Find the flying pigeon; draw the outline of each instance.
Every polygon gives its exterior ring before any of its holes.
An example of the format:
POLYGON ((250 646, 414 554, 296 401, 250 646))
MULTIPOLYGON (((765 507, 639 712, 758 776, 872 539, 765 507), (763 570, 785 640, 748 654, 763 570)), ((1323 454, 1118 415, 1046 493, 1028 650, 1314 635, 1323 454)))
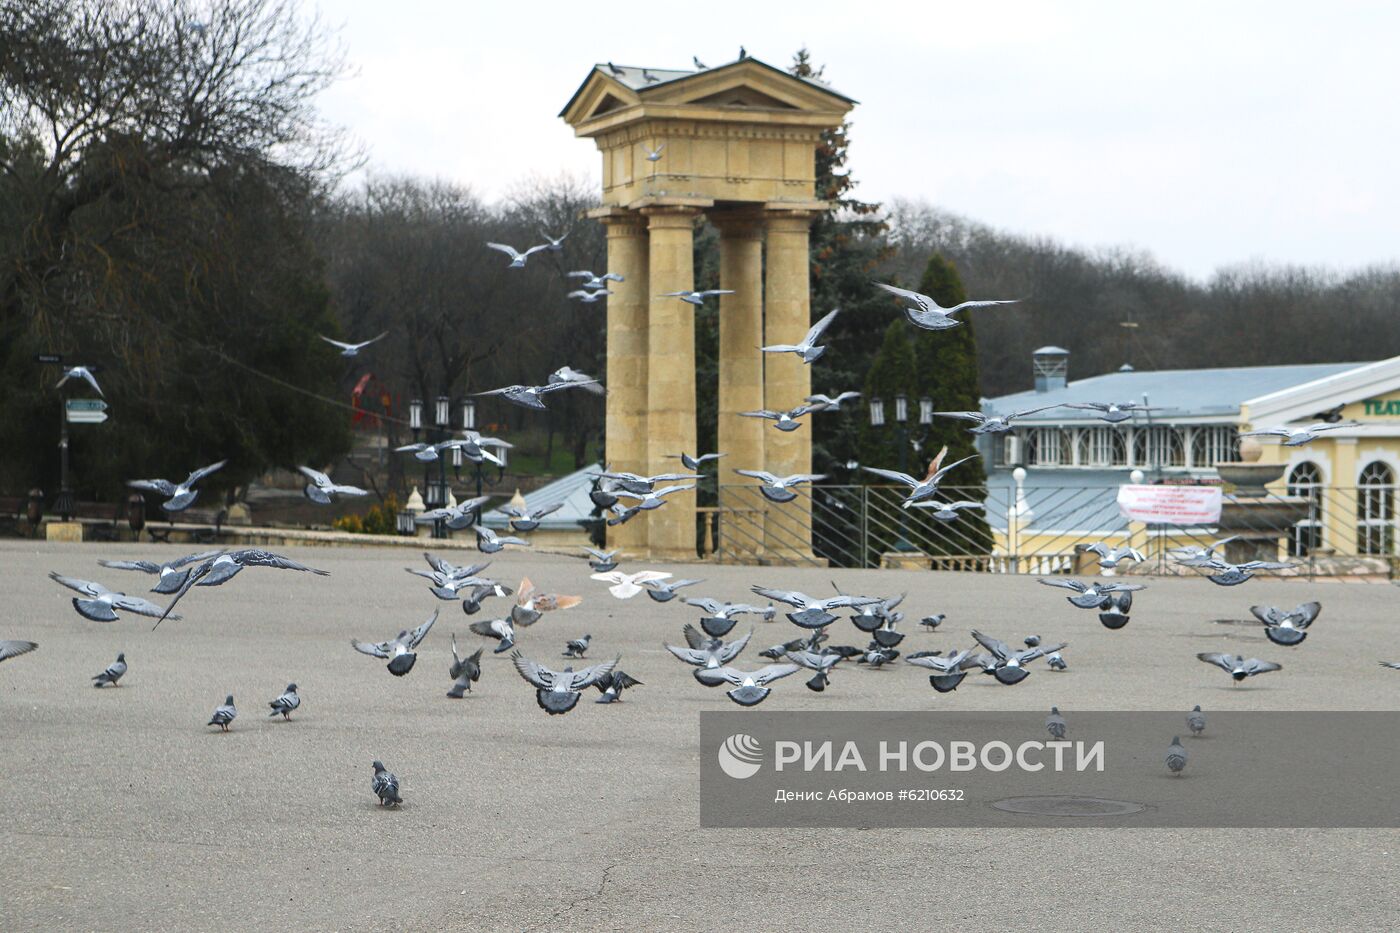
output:
POLYGON ((152 561, 140 560, 111 560, 101 559, 97 562, 102 566, 114 569, 135 570, 159 576, 159 580, 151 592, 166 594, 178 591, 187 578, 190 571, 185 569, 188 565, 206 560, 220 554, 222 550, 211 550, 180 557, 168 562, 159 564, 152 561))
POLYGON ((553 382, 540 386, 512 385, 496 389, 473 393, 478 396, 500 396, 520 406, 537 410, 546 410, 542 396, 556 391, 573 388, 581 388, 596 384, 596 380, 590 379, 553 382))
POLYGON ((590 575, 592 579, 611 584, 608 591, 617 599, 628 599, 643 591, 643 584, 669 579, 673 575, 668 572, 646 571, 630 574, 615 570, 605 573, 597 573, 590 575))
POLYGON ((51 571, 49 578, 79 593, 85 598, 74 597, 71 602, 79 614, 90 620, 100 622, 112 622, 118 620, 117 610, 130 611, 147 617, 164 618, 170 611, 142 598, 113 592, 98 583, 63 576, 51 571))
POLYGON ((411 631, 403 630, 395 638, 379 643, 371 644, 352 639, 350 644, 361 653, 389 661, 387 666, 390 673, 401 678, 412 670, 418 656, 414 651, 423 640, 438 617, 438 612, 436 608, 425 623, 411 631))
POLYGON ((34 650, 38 647, 37 643, 20 640, 0 640, 0 662, 25 654, 34 650))
POLYGON ((800 343, 794 345, 784 344, 777 344, 761 347, 764 353, 792 353, 798 356, 804 364, 809 364, 822 356, 826 349, 825 345, 819 346, 815 342, 820 340, 824 332, 839 313, 840 308, 836 308, 822 318, 809 329, 800 343))
POLYGON ((427 524, 442 521, 447 528, 453 530, 463 530, 473 525, 478 519, 480 507, 488 500, 490 496, 480 496, 464 500, 456 504, 421 512, 413 518, 416 524, 427 524))
POLYGON ((654 163, 659 161, 662 156, 662 152, 665 147, 665 142, 653 150, 654 149, 644 146, 646 153, 646 160, 654 163))
POLYGON ((1067 724, 1064 718, 1060 713, 1057 706, 1052 706, 1050 714, 1048 715, 1045 723, 1047 732, 1056 740, 1063 740, 1067 732, 1067 724))
POLYGON ((1274 436, 1284 438, 1281 444, 1286 447, 1299 447, 1317 439, 1320 434, 1331 430, 1352 428, 1361 426, 1357 421, 1331 423, 1320 422, 1301 427, 1277 426, 1266 429, 1240 433, 1240 437, 1274 436))
POLYGON ((985 635, 973 629, 971 633, 977 642, 991 654, 994 663, 989 672, 1003 685, 1015 685, 1030 675, 1026 665, 1037 658, 1064 649, 1068 644, 1062 643, 1051 647, 1039 646, 1015 652, 998 640, 985 635))
POLYGON ((602 695, 594 702, 598 704, 610 704, 616 702, 621 702, 621 696, 624 690, 644 684, 621 670, 614 670, 596 681, 593 685, 602 695))
POLYGON ((367 490, 355 486, 334 484, 327 474, 306 466, 298 466, 297 469, 311 481, 303 489, 306 498, 318 504, 326 505, 331 504, 334 496, 362 497, 369 494, 367 490))
POLYGON ((475 528, 478 550, 483 553, 496 553, 503 550, 506 545, 516 545, 528 547, 529 543, 521 538, 510 536, 500 536, 490 529, 478 524, 475 528))
POLYGON ((614 295, 612 291, 605 288, 601 288, 593 290, 580 289, 569 291, 565 297, 579 300, 581 303, 590 304, 596 303, 601 299, 614 295))
POLYGON ((625 281, 624 276, 616 273, 608 272, 598 275, 588 270, 576 270, 565 273, 567 278, 580 278, 585 279, 579 288, 592 290, 609 288, 608 282, 613 281, 621 283, 625 281))
POLYGON ((485 637, 497 639, 500 643, 493 651, 496 655, 509 650, 514 647, 515 630, 511 618, 506 617, 501 619, 485 620, 471 623, 469 627, 472 632, 485 637))
POLYGON ((386 336, 389 331, 385 331, 373 338, 359 343, 349 343, 338 341, 323 335, 318 335, 323 340, 339 348, 341 357, 352 358, 357 356, 361 350, 386 336))
POLYGON ((668 455, 667 459, 679 459, 685 468, 693 472, 697 471, 701 468, 702 464, 710 460, 716 460, 724 456, 724 453, 711 453, 692 456, 686 453, 674 455, 668 455))
POLYGON ((624 490, 618 492, 619 496, 638 500, 637 504, 625 511, 649 511, 662 507, 666 501, 664 497, 670 494, 686 491, 696 488, 696 484, 692 483, 663 487, 650 492, 642 493, 635 493, 624 490))
POLYGON ((546 248, 552 252, 562 252, 563 248, 563 242, 569 234, 568 232, 556 238, 551 236, 547 233, 540 231, 540 235, 547 241, 546 248))
POLYGON ((693 64, 696 70, 707 70, 708 66, 699 60, 697 56, 692 56, 693 64))
POLYGON ((1073 590, 1077 595, 1066 597, 1071 604, 1079 608, 1090 609, 1101 608, 1109 595, 1114 593, 1139 591, 1147 587, 1143 584, 1097 581, 1087 584, 1077 580, 1069 579, 1040 577, 1037 582, 1044 585, 1073 590))
POLYGON ((830 672, 839 662, 845 659, 842 654, 817 650, 795 650, 785 652, 784 657, 790 662, 817 673, 805 683, 807 687, 814 692, 823 692, 828 685, 830 672))
POLYGON ((588 647, 591 642, 591 634, 586 634, 581 637, 571 640, 566 643, 564 657, 578 659, 584 658, 588 647))
POLYGON ((605 573, 614 569, 619 565, 615 557, 621 551, 617 549, 605 552, 589 547, 584 548, 592 557, 588 564, 594 571, 600 573, 605 573))
POLYGON ((588 667, 576 672, 569 666, 562 671, 554 671, 524 657, 518 651, 511 654, 511 659, 522 678, 535 687, 538 706, 550 715, 559 715, 569 712, 577 703, 582 691, 611 673, 621 658, 588 667))
POLYGON ((274 700, 269 703, 270 711, 269 718, 274 718, 280 714, 285 721, 289 721, 291 712, 297 709, 301 702, 295 683, 290 683, 282 693, 274 700))
POLYGON ((1142 562, 1146 559, 1144 555, 1133 547, 1126 545, 1113 548, 1102 542, 1096 542, 1085 547, 1084 551, 1099 556, 1098 565, 1103 570, 1113 570, 1123 561, 1142 562))
POLYGON ((661 603, 669 602, 678 595, 676 591, 684 587, 695 585, 705 581, 701 579, 683 579, 679 580, 655 580, 649 581, 644 584, 647 594, 652 600, 661 603))
POLYGON ((752 592, 764 597, 796 607, 797 611, 786 613, 787 618, 795 624, 805 628, 821 628, 836 619, 829 610, 837 608, 858 607, 880 602, 877 598, 840 594, 832 597, 822 598, 812 597, 797 591, 784 591, 756 585, 751 587, 752 592))
POLYGON ((654 491, 656 483, 690 480, 701 480, 702 476, 691 473, 667 473, 650 476, 644 476, 628 472, 612 472, 606 470, 595 475, 612 482, 615 491, 624 491, 639 495, 654 491))
MULTIPOLYGON (((1400 670, 1400 662, 1380 661, 1380 665, 1387 668, 1400 670)), ((9 644, 17 644, 12 642, 6 643, 0 641, 0 661, 6 656, 4 653, 4 645, 9 644)), ((29 644, 33 647, 31 643, 20 643, 23 644, 29 644)))
POLYGON ((959 326, 962 322, 952 317, 959 312, 968 309, 1013 303, 1017 300, 969 300, 949 308, 943 308, 931 297, 912 291, 881 283, 874 283, 878 287, 905 300, 910 303, 902 308, 909 321, 919 327, 930 330, 941 330, 959 326))
POLYGON ((1192 736, 1198 736, 1206 729, 1206 718, 1198 703, 1187 716, 1186 721, 1189 729, 1192 736))
POLYGON ((697 669, 695 678, 708 685, 728 683, 734 687, 725 693, 732 701, 741 706, 752 707, 763 701, 772 691, 767 685, 778 679, 785 677, 801 669, 796 663, 785 663, 768 665, 752 672, 744 672, 732 667, 707 668, 697 669))
POLYGON ((931 461, 926 476, 921 480, 902 472, 864 466, 860 469, 909 486, 911 490, 901 505, 905 510, 915 503, 929 499, 937 492, 938 484, 948 472, 965 462, 978 456, 974 454, 956 461, 946 466, 941 466, 948 449, 945 445, 931 461))
POLYGON ((101 396, 105 396, 94 375, 92 368, 82 365, 77 366, 65 367, 63 375, 54 388, 62 387, 70 378, 81 379, 86 382, 101 396))
POLYGON ((223 703, 215 708, 207 725, 218 725, 222 732, 228 732, 230 723, 237 717, 237 711, 234 704, 234 696, 230 694, 223 703))
POLYGON ((1178 736, 1173 738, 1172 742, 1167 751, 1165 762, 1170 772, 1179 777, 1182 773, 1187 763, 1187 753, 1178 736))
POLYGON ((1254 560, 1234 565, 1222 558, 1196 558, 1178 559, 1178 564, 1207 570, 1206 579, 1220 586, 1233 586, 1241 584, 1252 578, 1259 571, 1289 569, 1295 567, 1296 563, 1254 560))
POLYGON ((1286 612, 1272 606, 1257 605, 1249 607, 1251 612, 1265 627, 1265 635, 1274 643, 1286 646, 1299 645, 1307 636, 1308 628, 1320 612, 1320 603, 1314 601, 1300 604, 1290 611, 1286 612))
POLYGON ((956 520, 963 511, 985 509, 985 503, 969 500, 960 500, 948 502, 933 500, 924 502, 915 503, 914 507, 929 511, 934 519, 941 521, 948 522, 956 520))
POLYGON ((540 619, 542 612, 573 608, 582 602, 582 596, 539 593, 530 578, 523 577, 516 593, 516 605, 512 607, 510 614, 512 624, 523 627, 527 627, 540 619))
POLYGON ((1023 639, 1025 645, 1032 648, 1037 647, 1041 644, 1041 636, 1033 634, 1023 639))
POLYGON ((816 482, 827 478, 823 474, 797 474, 781 477, 766 471, 738 469, 735 473, 760 480, 759 490, 765 498, 776 503, 786 503, 794 500, 799 496, 791 487, 802 484, 816 482))
POLYGON ((929 677, 930 684, 937 692, 944 693, 954 691, 965 677, 967 672, 961 667, 970 654, 970 651, 962 650, 944 657, 931 654, 912 654, 905 657, 906 662, 929 669, 934 672, 929 677))
POLYGON ((1169 549, 1168 553, 1174 561, 1188 563, 1194 561, 1215 559, 1217 550, 1225 545, 1238 539, 1239 535, 1232 536, 1212 542, 1209 546, 1189 545, 1169 549))
POLYGON ((818 412, 833 410, 840 410, 843 402, 861 397, 862 393, 854 391, 843 391, 834 397, 819 393, 807 396, 805 400, 811 411, 818 412))
POLYGON ((724 642, 717 638, 707 638, 692 626, 688 624, 683 628, 688 647, 683 648, 664 643, 665 648, 684 663, 700 668, 717 668, 727 665, 737 657, 747 645, 753 634, 752 630, 743 637, 731 642, 724 642))
POLYGON ((791 432, 801 428, 801 423, 797 419, 813 410, 804 404, 784 412, 766 409, 751 411, 739 412, 741 416, 767 419, 775 422, 774 426, 778 431, 791 432))
POLYGON ((472 615, 480 610, 484 599, 493 596, 509 596, 512 591, 509 587, 493 582, 484 582, 474 586, 468 595, 462 599, 463 614, 472 615))
POLYGON ((1061 406, 1053 405, 1021 410, 1003 415, 988 414, 976 411, 936 411, 932 413, 936 416, 975 422, 974 427, 968 429, 969 433, 982 434, 1004 433, 1013 429, 1012 421, 1061 406))
POLYGON ((1121 629, 1128 624, 1133 601, 1132 591, 1125 590, 1108 594, 1098 606, 1100 610, 1098 618, 1105 627, 1111 630, 1121 629))
POLYGON ((1268 672, 1281 670, 1282 666, 1276 663, 1263 661, 1253 658, 1246 660, 1241 656, 1215 652, 1204 652, 1196 655, 1199 660, 1219 667, 1229 673, 1237 684, 1249 677, 1268 672))
POLYGON ((126 483, 130 487, 153 492, 168 498, 160 505, 165 511, 173 513, 185 510, 195 502, 199 492, 193 488, 199 481, 222 468, 228 461, 220 461, 191 472, 183 482, 176 484, 164 479, 145 479, 131 480, 126 483))
POLYGON ((398 777, 386 769, 381 761, 375 759, 373 763, 374 773, 372 781, 372 790, 378 799, 381 806, 396 806, 402 803, 398 777))
POLYGON ((552 385, 562 384, 579 387, 594 395, 606 395, 606 390, 597 379, 565 365, 552 372, 548 378, 548 383, 552 385))
POLYGON ((245 548, 218 554, 193 567, 157 624, 169 615, 175 606, 193 586, 219 586, 231 579, 247 567, 265 567, 306 572, 325 577, 329 572, 304 565, 285 557, 257 548, 245 548))
POLYGON ((687 303, 697 306, 703 306, 705 299, 712 296, 734 294, 733 290, 723 289, 709 289, 707 290, 684 290, 665 293, 659 297, 675 297, 687 303))
POLYGON ((119 686, 119 681, 129 669, 123 653, 119 653, 116 660, 101 673, 90 678, 94 681, 93 686, 100 688, 104 686, 119 686))
POLYGON ((480 661, 483 648, 479 648, 471 655, 465 658, 459 656, 454 634, 452 638, 452 646, 453 662, 449 669, 449 676, 455 681, 446 695, 450 698, 462 698, 465 692, 471 692, 471 684, 479 680, 481 673, 480 661))
POLYGON ((1062 407, 1099 412, 1100 420, 1109 423, 1117 423, 1128 420, 1137 412, 1148 412, 1160 409, 1136 402, 1109 403, 1095 402, 1065 404, 1062 407))
POLYGON ((518 532, 528 532, 536 530, 539 526, 541 519, 562 508, 563 501, 535 509, 524 506, 516 506, 508 503, 499 507, 498 511, 508 516, 511 529, 518 532))
MULTIPOLYGON (((772 660, 780 660, 789 652, 814 651, 821 647, 822 643, 829 639, 828 633, 824 630, 816 630, 808 637, 802 637, 772 646, 759 652, 759 656, 772 660)), ((840 654, 844 657, 852 656, 859 653, 859 649, 853 649, 849 651, 839 650, 833 647, 830 651, 840 654)), ((689 640, 692 633, 699 635, 691 626, 687 626, 684 630, 689 640)))
POLYGON ((510 257, 511 261, 507 268, 512 269, 523 268, 531 255, 541 251, 550 249, 549 244, 541 244, 530 247, 523 253, 519 252, 512 246, 505 244, 486 242, 487 247, 504 253, 510 257))
POLYGON ((775 610, 771 605, 767 607, 758 607, 746 604, 721 603, 709 597, 692 598, 683 596, 682 603, 696 606, 709 614, 701 620, 701 627, 711 638, 721 638, 732 629, 736 621, 735 616, 746 614, 756 614, 761 616, 764 621, 771 621, 775 615, 775 610))

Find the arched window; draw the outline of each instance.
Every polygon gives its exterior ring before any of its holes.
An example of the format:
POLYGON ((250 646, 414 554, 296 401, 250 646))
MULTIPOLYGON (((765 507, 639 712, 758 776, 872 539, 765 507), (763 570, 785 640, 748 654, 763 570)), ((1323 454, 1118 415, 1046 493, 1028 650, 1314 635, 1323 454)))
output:
POLYGON ((1289 472, 1287 478, 1287 494, 1307 500, 1308 513, 1307 517, 1295 523, 1289 545, 1290 556, 1305 557, 1321 546, 1323 539, 1323 483, 1320 468, 1310 461, 1304 461, 1295 465, 1289 472))
POLYGON ((1385 554, 1394 553, 1394 509, 1395 477, 1391 467, 1381 461, 1373 461, 1363 468, 1358 482, 1357 499, 1357 540, 1358 552, 1362 554, 1385 554))

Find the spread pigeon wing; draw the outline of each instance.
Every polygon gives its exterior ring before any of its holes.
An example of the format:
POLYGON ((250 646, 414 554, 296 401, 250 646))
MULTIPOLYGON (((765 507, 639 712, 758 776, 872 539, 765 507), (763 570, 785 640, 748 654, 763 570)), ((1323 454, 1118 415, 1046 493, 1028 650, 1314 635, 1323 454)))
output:
POLYGON ((388 642, 375 644, 367 643, 352 639, 351 644, 358 651, 367 655, 384 659, 388 659, 391 646, 388 642))
POLYGON ((434 609, 433 613, 427 621, 412 631, 409 636, 408 648, 415 648, 419 645, 438 618, 438 610, 434 609))

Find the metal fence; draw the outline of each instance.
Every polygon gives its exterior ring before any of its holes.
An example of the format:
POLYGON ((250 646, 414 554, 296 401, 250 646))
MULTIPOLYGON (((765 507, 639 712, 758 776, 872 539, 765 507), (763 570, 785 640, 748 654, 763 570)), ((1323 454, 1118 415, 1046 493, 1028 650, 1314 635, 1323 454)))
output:
POLYGON ((1220 522, 1209 525, 1154 525, 1129 521, 1117 508, 1118 485, 1026 486, 992 484, 986 488, 942 488, 940 499, 978 501, 984 507, 962 511, 951 521, 939 520, 932 508, 902 508, 904 488, 871 485, 821 486, 799 489, 795 501, 779 504, 765 500, 756 486, 726 485, 720 488, 720 506, 705 513, 707 555, 722 563, 869 567, 894 566, 1001 573, 1072 573, 1093 571, 1095 558, 1082 552, 1092 542, 1133 545, 1148 558, 1140 565, 1123 567, 1119 572, 1181 573, 1171 558, 1172 550, 1238 535, 1223 555, 1232 560, 1289 560, 1297 565, 1288 573, 1373 579, 1393 579, 1397 565, 1397 487, 1307 487, 1300 495, 1226 496, 1220 522))

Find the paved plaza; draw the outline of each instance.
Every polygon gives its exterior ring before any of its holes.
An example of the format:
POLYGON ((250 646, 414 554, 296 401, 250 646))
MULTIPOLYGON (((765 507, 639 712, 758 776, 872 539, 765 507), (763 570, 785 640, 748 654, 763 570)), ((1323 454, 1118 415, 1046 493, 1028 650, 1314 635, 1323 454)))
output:
MULTIPOLYGON (((1352 930, 1392 927, 1400 907, 1394 885, 1400 834, 1357 830, 961 830, 701 829, 698 825, 698 712, 734 708, 720 690, 705 690, 662 646, 700 613, 679 603, 613 599, 581 560, 531 553, 498 554, 489 573, 513 585, 526 573, 545 591, 583 594, 584 603, 523 630, 518 645, 529 658, 561 667, 564 641, 591 632, 590 661, 622 653, 621 668, 644 682, 619 705, 595 706, 591 690, 570 715, 547 717, 505 657, 487 654, 475 693, 460 701, 447 700, 450 634, 469 652, 485 642, 466 627, 506 604, 498 600, 470 620, 402 568, 423 565, 416 550, 286 548, 287 556, 332 572, 324 577, 252 568, 221 588, 194 590, 160 629, 133 615, 107 625, 85 621, 46 574, 52 570, 141 594, 154 578, 98 568, 98 557, 174 557, 178 549, 156 545, 63 545, 0 540, 6 606, 0 637, 38 641, 39 651, 0 664, 0 725, 6 817, 0 828, 0 930, 72 929, 615 930, 830 928, 1352 930), (422 622, 435 607, 443 612, 407 678, 350 648, 350 638, 378 641, 422 622), (378 757, 402 778, 403 808, 383 811, 370 793, 371 761, 378 757), (267 718, 267 703, 294 680, 304 701, 290 723, 267 718), (124 650, 131 670, 118 689, 92 689, 89 680, 124 650), (203 724, 230 691, 241 713, 227 735, 203 724)), ((1399 660, 1396 587, 1260 579, 1230 590, 1196 579, 1151 580, 1125 629, 1112 633, 1030 577, 902 572, 657 565, 708 582, 687 592, 743 602, 751 584, 889 595, 908 589, 905 651, 967 647, 974 627, 1014 644, 1030 633, 1069 642, 1065 674, 1044 669, 1010 690, 974 675, 955 694, 934 694, 924 672, 902 662, 874 671, 844 664, 824 694, 809 693, 799 675, 779 682, 762 710, 1023 710, 1038 722, 1048 709, 1210 710, 1393 710, 1400 707, 1400 672, 1379 668, 1378 659, 1399 660), (1290 606, 1315 597, 1325 608, 1307 643, 1294 651, 1269 644, 1258 627, 1214 624, 1217 617, 1246 618, 1254 601, 1290 606), (1286 669, 1237 687, 1194 654, 1218 649, 1280 660, 1286 669), (939 611, 948 619, 936 633, 921 632, 914 620, 939 611)), ((758 628, 738 667, 758 666, 757 650, 799 634, 782 619, 758 628)), ((843 622, 833 640, 857 642, 860 634, 843 622)))

